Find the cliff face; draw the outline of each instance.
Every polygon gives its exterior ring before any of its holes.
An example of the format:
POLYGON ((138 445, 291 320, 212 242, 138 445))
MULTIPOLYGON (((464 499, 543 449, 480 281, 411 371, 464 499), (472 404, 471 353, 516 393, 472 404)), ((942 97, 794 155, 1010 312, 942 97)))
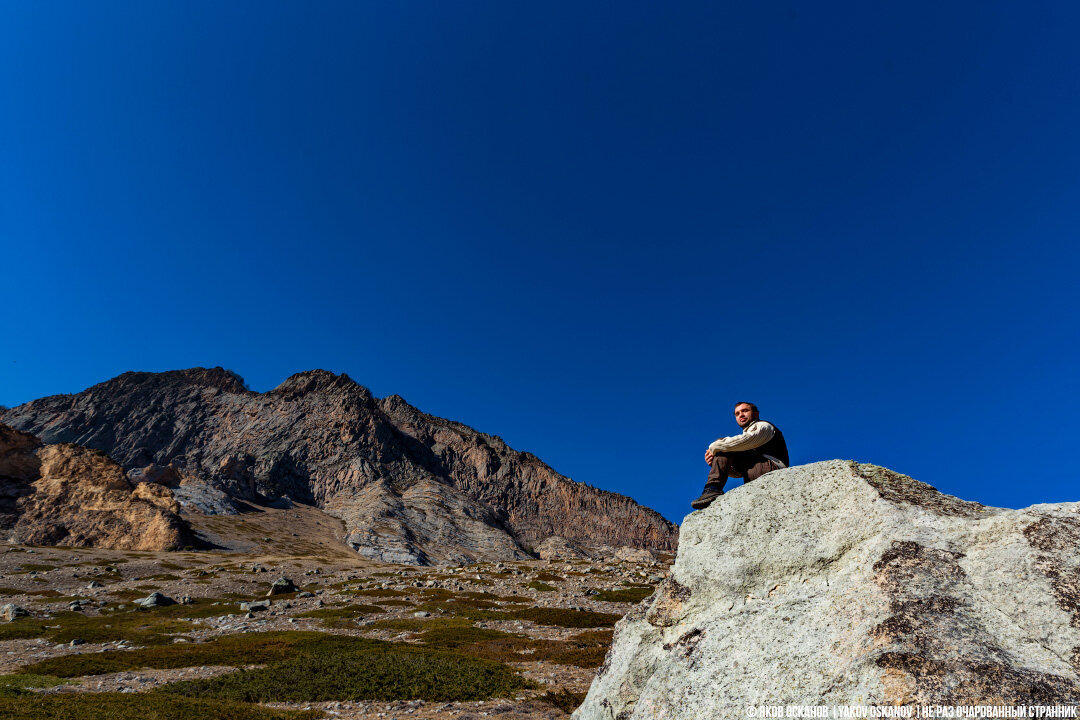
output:
POLYGON ((747 707, 766 705, 1074 705, 1080 702, 1080 503, 1036 505, 1022 510, 991 508, 945 495, 927 485, 876 466, 834 460, 777 471, 724 495, 707 509, 689 514, 682 527, 682 540, 669 581, 617 624, 615 641, 582 706, 573 714, 576 719, 684 718, 688 719, 745 718, 747 707))
POLYGON ((316 505, 346 521, 349 543, 368 557, 397 562, 448 562, 525 557, 524 549, 554 534, 591 544, 626 545, 670 552, 677 544, 677 528, 655 513, 625 497, 571 482, 528 453, 516 452, 502 441, 461 424, 426 415, 395 395, 381 400, 346 376, 318 370, 296 374, 266 394, 246 390, 241 379, 224 369, 199 369, 158 373, 127 373, 77 394, 48 397, 5 411, 2 421, 51 443, 70 442, 105 451, 129 471, 168 466, 187 478, 196 477, 234 497, 244 499, 288 497, 316 505))
POLYGON ((179 515, 180 508, 167 488, 152 484, 133 486, 120 466, 99 452, 75 445, 43 445, 34 437, 0 424, 0 529, 6 531, 8 541, 17 543, 95 547, 135 550, 171 550, 193 543, 193 535, 179 515))

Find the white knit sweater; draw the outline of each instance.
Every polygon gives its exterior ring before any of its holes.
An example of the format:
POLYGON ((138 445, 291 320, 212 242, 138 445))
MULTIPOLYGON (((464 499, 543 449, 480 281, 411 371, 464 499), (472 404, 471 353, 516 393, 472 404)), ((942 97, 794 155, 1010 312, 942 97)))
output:
POLYGON ((715 452, 733 452, 749 450, 764 445, 774 436, 775 428, 768 421, 756 420, 745 428, 740 435, 719 438, 708 446, 708 450, 715 452))

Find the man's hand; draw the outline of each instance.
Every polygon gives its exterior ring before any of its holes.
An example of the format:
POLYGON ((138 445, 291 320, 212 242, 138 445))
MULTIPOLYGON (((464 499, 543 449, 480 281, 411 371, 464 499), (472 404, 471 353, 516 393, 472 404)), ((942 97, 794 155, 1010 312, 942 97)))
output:
POLYGON ((706 463, 711 465, 715 456, 711 450, 707 449, 704 456, 706 463))

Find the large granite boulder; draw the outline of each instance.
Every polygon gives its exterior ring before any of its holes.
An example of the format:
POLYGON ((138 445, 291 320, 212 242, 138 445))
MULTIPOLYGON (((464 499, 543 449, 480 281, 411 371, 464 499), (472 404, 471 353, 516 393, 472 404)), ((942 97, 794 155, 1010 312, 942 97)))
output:
POLYGON ((570 560, 593 559, 593 553, 585 546, 580 543, 574 542, 560 536, 554 535, 547 538, 537 545, 534 550, 540 559, 549 560, 570 560))
POLYGON ((668 582, 620 621, 612 647, 575 719, 596 720, 745 718, 750 705, 1051 705, 1080 703, 1080 503, 1044 504, 1018 510, 991 508, 945 495, 927 485, 877 466, 831 461, 776 471, 725 495, 707 509, 689 514, 682 526, 677 558, 668 582))

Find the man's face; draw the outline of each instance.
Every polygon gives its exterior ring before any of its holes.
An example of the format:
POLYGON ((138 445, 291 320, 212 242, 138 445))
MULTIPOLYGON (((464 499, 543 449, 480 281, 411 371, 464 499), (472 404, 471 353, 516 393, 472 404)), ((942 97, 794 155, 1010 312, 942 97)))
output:
POLYGON ((740 404, 735 408, 734 413, 736 421, 740 428, 745 428, 753 421, 753 412, 751 406, 748 404, 740 404))

